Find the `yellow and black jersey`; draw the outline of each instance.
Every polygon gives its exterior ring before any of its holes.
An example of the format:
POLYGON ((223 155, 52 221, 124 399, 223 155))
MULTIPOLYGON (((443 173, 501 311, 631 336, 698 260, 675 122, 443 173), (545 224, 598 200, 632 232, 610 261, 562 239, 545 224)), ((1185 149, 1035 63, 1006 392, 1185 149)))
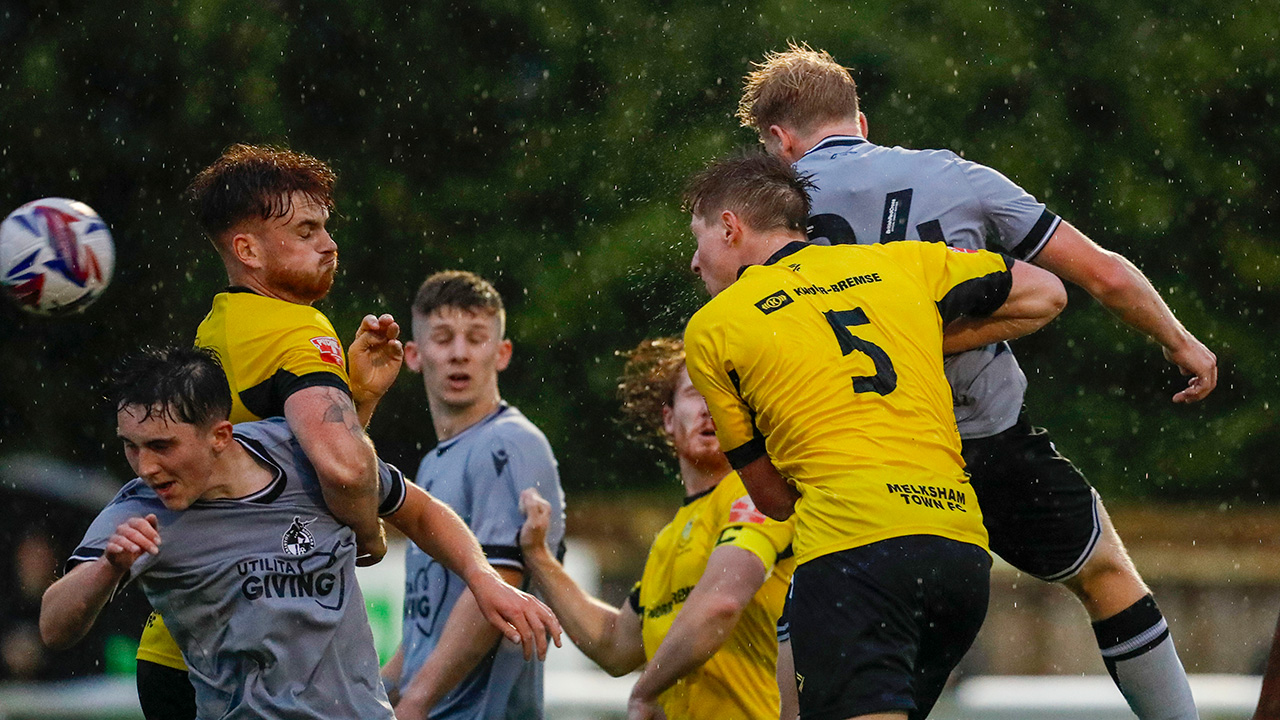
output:
POLYGON ((801 496, 796 508, 795 549, 798 562, 893 537, 927 533, 986 547, 987 537, 975 496, 966 481, 949 386, 942 371, 942 332, 944 324, 961 315, 986 316, 1003 304, 1011 287, 1011 260, 986 251, 957 251, 938 243, 904 242, 879 245, 816 246, 794 241, 763 265, 746 267, 735 282, 694 315, 684 337, 692 384, 706 397, 721 445, 738 469, 767 453, 782 475, 794 483, 801 496))
POLYGON ((683 678, 658 698, 667 718, 777 719, 780 708, 775 672, 777 657, 776 626, 796 563, 790 549, 793 525, 770 520, 756 509, 736 472, 730 474, 711 490, 688 498, 671 522, 661 530, 651 548, 641 580, 632 593, 630 603, 641 619, 645 657, 652 658, 706 567, 710 554, 719 547, 728 545, 745 549, 760 558, 769 574, 720 650, 695 672, 683 678))
MULTIPOLYGON (((232 390, 231 422, 237 423, 284 415, 284 401, 295 392, 311 386, 333 386, 348 392, 349 383, 343 350, 333 326, 323 314, 311 307, 262 296, 243 288, 232 288, 215 296, 212 308, 198 328, 195 345, 215 350, 223 366, 232 390)), ((137 658, 180 670, 188 669, 179 648, 159 615, 152 613, 141 635, 137 658)))
POLYGON ((232 288, 215 296, 212 308, 198 328, 195 345, 215 350, 222 362, 233 394, 232 422, 237 423, 284 415, 284 401, 296 391, 313 386, 332 386, 348 391, 349 384, 343 348, 331 323, 322 313, 309 306, 262 296, 244 289, 232 288))

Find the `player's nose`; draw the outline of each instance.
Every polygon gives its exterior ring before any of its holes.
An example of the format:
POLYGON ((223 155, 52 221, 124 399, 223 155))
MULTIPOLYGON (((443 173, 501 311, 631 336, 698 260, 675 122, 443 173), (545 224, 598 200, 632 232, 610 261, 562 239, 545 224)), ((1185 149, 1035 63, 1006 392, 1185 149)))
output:
POLYGON ((701 266, 699 254, 696 250, 690 262, 690 268, 693 273, 701 278, 701 266))

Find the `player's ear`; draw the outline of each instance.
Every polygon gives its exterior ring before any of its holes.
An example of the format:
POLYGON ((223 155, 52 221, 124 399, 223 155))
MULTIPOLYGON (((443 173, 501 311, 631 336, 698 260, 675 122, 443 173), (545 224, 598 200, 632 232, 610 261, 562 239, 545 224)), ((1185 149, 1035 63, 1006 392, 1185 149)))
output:
POLYGON ((665 403, 662 407, 662 412, 663 428, 668 436, 673 436, 675 431, 674 412, 672 407, 665 403))
POLYGON ((742 221, 740 217, 730 210, 723 210, 720 216, 720 220, 724 235, 723 238, 726 245, 734 245, 740 243, 744 229, 742 221))
POLYGON ((412 341, 407 341, 403 343, 404 353, 404 362, 410 371, 416 373, 421 373, 421 357, 416 342, 412 341))
POLYGON ((262 249, 257 237, 253 233, 237 232, 232 237, 229 244, 232 255, 243 266, 254 269, 259 269, 263 266, 262 249))
POLYGON ((505 370, 509 365, 513 351, 513 346, 511 340, 503 338, 500 343, 498 349, 498 354, 496 362, 496 369, 501 372, 505 370))
POLYGON ((867 116, 860 111, 858 114, 858 123, 861 133, 861 135, 864 139, 868 137, 868 125, 867 116))
POLYGON ((222 420, 215 423, 210 430, 210 436, 214 451, 219 452, 224 450, 234 441, 233 434, 233 425, 227 420, 222 420))

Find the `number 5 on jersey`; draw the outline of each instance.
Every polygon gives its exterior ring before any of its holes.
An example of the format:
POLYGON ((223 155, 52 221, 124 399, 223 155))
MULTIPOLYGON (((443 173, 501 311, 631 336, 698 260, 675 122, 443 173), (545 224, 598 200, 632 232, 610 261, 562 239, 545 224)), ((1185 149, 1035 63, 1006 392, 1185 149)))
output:
POLYGON ((861 308, 855 308, 851 310, 825 310, 824 315, 831 327, 839 344, 843 357, 856 350, 871 358, 876 372, 874 376, 852 376, 853 390, 858 393, 874 392, 884 396, 896 389, 897 377, 892 361, 882 348, 871 342, 853 335, 848 328, 870 324, 870 320, 861 308))

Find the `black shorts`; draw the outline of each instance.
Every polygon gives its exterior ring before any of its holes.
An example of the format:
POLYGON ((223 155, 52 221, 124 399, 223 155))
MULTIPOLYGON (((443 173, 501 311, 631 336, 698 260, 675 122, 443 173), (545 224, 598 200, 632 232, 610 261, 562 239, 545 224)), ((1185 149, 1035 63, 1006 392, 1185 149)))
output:
POLYGON ((1032 427, 1023 414, 1012 428, 990 437, 970 439, 963 441, 963 457, 989 533, 991 550, 1020 571, 1050 582, 1059 582, 1075 575, 1091 555, 1101 534, 1096 493, 1078 469, 1057 451, 1044 429, 1032 427))
POLYGON ((790 633, 799 690, 800 717, 804 720, 838 720, 872 713, 906 711, 912 720, 925 717, 941 692, 950 673, 968 649, 986 617, 991 557, 980 547, 935 536, 915 535, 891 539, 819 557, 797 567, 793 579, 790 609, 790 633))
POLYGON ((194 720, 196 713, 195 692, 186 670, 180 670, 143 660, 137 660, 137 686, 140 703, 146 720, 194 720))

